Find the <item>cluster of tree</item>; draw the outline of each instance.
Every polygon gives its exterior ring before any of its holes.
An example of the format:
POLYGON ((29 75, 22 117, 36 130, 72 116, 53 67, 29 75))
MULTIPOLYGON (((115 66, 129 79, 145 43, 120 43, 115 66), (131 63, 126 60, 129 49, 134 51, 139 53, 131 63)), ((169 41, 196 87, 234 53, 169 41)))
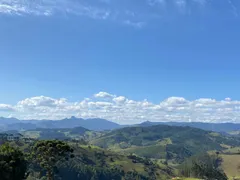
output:
POLYGON ((88 180, 123 180, 121 179, 130 180, 135 179, 139 180, 156 179, 154 172, 156 167, 154 165, 150 160, 136 157, 135 155, 130 158, 137 163, 142 163, 150 167, 148 171, 149 176, 140 174, 136 171, 124 172, 121 167, 115 166, 110 167, 106 165, 104 161, 107 158, 104 152, 100 153, 94 153, 94 158, 98 159, 96 161, 92 161, 87 154, 75 155, 72 148, 68 144, 67 142, 56 140, 42 140, 36 142, 28 151, 24 153, 17 148, 6 144, 0 146, 0 170, 1 180, 22 180, 26 179, 33 180, 33 179, 60 180, 68 179, 75 180, 81 179, 88 180))
POLYGON ((19 150, 12 147, 7 144, 5 144, 0 146, 0 172, 1 180, 9 180, 13 179, 16 180, 20 180, 24 179, 27 175, 27 168, 28 164, 25 158, 23 153, 19 150))
POLYGON ((46 175, 48 180, 53 180, 54 176, 54 172, 56 163, 62 161, 62 160, 72 156, 73 151, 67 143, 60 141, 55 140, 53 141, 40 141, 36 142, 34 146, 32 147, 31 151, 25 154, 17 148, 13 147, 8 144, 0 145, 0 168, 1 180, 21 180, 26 179, 32 169, 39 167, 41 167, 41 172, 46 175))
POLYGON ((88 180, 131 180, 154 180, 157 178, 153 175, 154 176, 149 176, 143 175, 136 171, 133 171, 125 172, 116 166, 116 167, 111 168, 107 167, 93 166, 84 164, 80 162, 76 163, 75 160, 70 160, 70 161, 64 164, 59 166, 59 171, 58 176, 62 179, 66 179, 77 180, 81 179, 88 180))
POLYGON ((226 180, 228 179, 226 175, 219 167, 220 164, 222 160, 221 159, 218 155, 219 154, 213 155, 206 154, 202 154, 200 155, 194 156, 184 162, 181 166, 181 175, 183 175, 185 177, 192 177, 204 179, 215 180, 215 179, 222 180, 226 180))
POLYGON ((117 180, 121 180, 124 175, 124 172, 116 168, 111 168, 99 167, 85 164, 76 160, 77 159, 73 159, 69 161, 62 164, 58 164, 58 167, 59 171, 57 175, 57 177, 61 177, 58 179, 66 179, 77 180, 81 179, 88 180, 113 180, 111 179, 117 180))

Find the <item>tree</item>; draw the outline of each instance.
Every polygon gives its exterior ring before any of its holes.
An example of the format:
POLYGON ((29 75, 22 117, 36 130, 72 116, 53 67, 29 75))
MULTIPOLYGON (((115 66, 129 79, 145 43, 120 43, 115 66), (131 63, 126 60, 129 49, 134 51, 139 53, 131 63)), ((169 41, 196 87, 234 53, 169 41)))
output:
POLYGON ((182 175, 186 177, 190 177, 192 176, 198 178, 212 180, 216 179, 221 180, 227 180, 227 177, 220 167, 220 166, 222 159, 217 155, 211 154, 213 155, 205 154, 201 154, 194 156, 185 161, 182 165, 181 170, 182 175))
POLYGON ((193 160, 192 170, 196 176, 196 177, 200 178, 214 179, 223 180, 227 180, 227 176, 226 175, 219 167, 221 161, 222 161, 220 157, 217 154, 217 156, 205 154, 203 155, 196 158, 198 159, 193 160))
POLYGON ((54 140, 49 140, 45 141, 37 141, 33 147, 31 157, 33 162, 34 162, 40 165, 40 167, 44 169, 46 171, 48 180, 53 180, 54 174, 54 170, 56 170, 57 169, 56 164, 57 163, 64 160, 68 160, 71 157, 73 157, 73 151, 68 144, 62 141, 54 140))
POLYGON ((12 147, 8 144, 5 144, 0 146, 0 175, 1 180, 8 180, 12 179, 17 180, 22 180, 26 178, 27 165, 27 161, 25 160, 24 155, 19 149, 12 147))

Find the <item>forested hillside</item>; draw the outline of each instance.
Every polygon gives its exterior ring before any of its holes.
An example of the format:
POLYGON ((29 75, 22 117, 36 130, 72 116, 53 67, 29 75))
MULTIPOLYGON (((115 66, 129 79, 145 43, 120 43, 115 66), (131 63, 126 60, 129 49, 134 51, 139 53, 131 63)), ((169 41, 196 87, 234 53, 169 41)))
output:
MULTIPOLYGON (((240 163, 230 163, 230 159, 239 160, 240 144, 240 139, 236 136, 225 136, 219 133, 199 129, 190 127, 183 127, 160 125, 155 126, 139 127, 128 127, 116 130, 108 131, 91 131, 82 127, 72 128, 48 129, 40 128, 27 131, 21 131, 23 137, 18 140, 10 141, 4 144, 8 139, 1 140, 1 148, 0 161, 4 162, 2 167, 2 171, 8 180, 11 176, 25 178, 32 180, 45 177, 51 180, 50 176, 57 180, 73 179, 100 180, 132 180, 137 179, 141 180, 162 179, 170 179, 174 177, 192 177, 201 178, 219 176, 219 180, 224 180, 228 177, 238 177, 238 165, 240 168, 240 163), (15 167, 24 169, 25 174, 14 175, 11 170, 15 167), (21 163, 14 164, 14 158, 21 159, 21 163), (30 137, 30 141, 25 141, 26 137, 30 137)), ((8 133, 17 133, 17 131, 8 131, 8 133)))
POLYGON ((236 137, 224 136, 218 133, 203 130, 195 128, 187 127, 181 127, 161 125, 145 127, 131 127, 115 130, 104 135, 103 136, 93 140, 90 142, 98 146, 116 151, 128 152, 129 153, 134 153, 138 155, 150 158, 164 159, 171 160, 176 163, 181 163, 184 159, 189 157, 198 153, 205 152, 212 150, 220 151, 224 150, 226 146, 240 146, 240 139, 236 137))
POLYGON ((148 159, 131 155, 122 155, 93 146, 82 145, 78 142, 67 142, 52 140, 46 141, 37 141, 31 144, 27 144, 22 142, 14 142, 1 145, 0 150, 0 166, 1 180, 8 180, 12 179, 17 180, 22 180, 25 178, 32 180, 40 179, 45 177, 49 180, 58 179, 68 180, 69 179, 73 180, 77 179, 92 180, 127 180, 140 179, 144 180, 153 179, 168 179, 174 175, 171 168, 166 166, 161 167, 156 163, 148 159))

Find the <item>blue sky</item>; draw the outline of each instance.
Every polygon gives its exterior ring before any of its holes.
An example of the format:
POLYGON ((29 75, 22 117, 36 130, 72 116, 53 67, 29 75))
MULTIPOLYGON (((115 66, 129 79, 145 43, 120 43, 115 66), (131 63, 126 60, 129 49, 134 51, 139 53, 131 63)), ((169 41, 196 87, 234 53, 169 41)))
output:
MULTIPOLYGON (((13 116, 21 118, 49 118, 56 119, 72 115, 83 117, 101 117, 123 122, 150 120, 181 120, 204 121, 236 121, 240 115, 239 109, 240 91, 240 50, 240 19, 239 15, 240 1, 236 0, 121 0, 37 0, 33 1, 15 0, 0 0, 0 85, 0 116, 13 116), (128 101, 132 100, 139 104, 146 102, 151 103, 155 106, 168 101, 175 97, 174 102, 183 102, 181 98, 195 105, 203 98, 208 101, 206 108, 213 108, 215 113, 223 108, 227 109, 226 115, 216 113, 213 117, 206 114, 209 110, 196 114, 204 117, 199 119, 192 115, 197 109, 180 112, 175 109, 160 115, 158 111, 135 112, 140 106, 136 106, 133 115, 129 117, 121 111, 128 111, 114 104, 103 114, 99 113, 96 109, 106 110, 106 107, 94 107, 90 113, 89 108, 74 110, 59 109, 59 113, 55 117, 52 113, 57 111, 58 107, 51 108, 47 106, 42 106, 42 101, 51 100, 56 104, 63 97, 70 104, 83 102, 85 98, 90 98, 89 103, 104 102, 112 103, 115 97, 125 97, 128 101), (25 109, 18 104, 28 99, 38 108, 34 110, 25 109), (210 99, 219 104, 223 101, 232 107, 209 107, 210 99), (99 92, 104 92, 112 95, 112 99, 94 99, 99 92), (168 118, 172 113, 174 117, 168 118), (231 98, 231 104, 227 98, 231 98)), ((173 108, 172 104, 167 106, 173 108)))

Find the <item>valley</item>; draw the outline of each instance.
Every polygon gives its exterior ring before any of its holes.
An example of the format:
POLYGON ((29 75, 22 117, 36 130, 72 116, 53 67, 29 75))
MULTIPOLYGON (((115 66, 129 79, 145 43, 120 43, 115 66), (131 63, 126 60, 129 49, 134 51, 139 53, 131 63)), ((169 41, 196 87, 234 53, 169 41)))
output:
MULTIPOLYGON (((204 154, 208 154, 215 158, 216 164, 216 172, 221 169, 229 179, 236 179, 240 177, 240 140, 239 136, 225 135, 221 133, 212 131, 206 131, 201 129, 185 126, 156 125, 152 126, 138 126, 118 128, 114 130, 94 131, 82 127, 66 128, 40 128, 29 130, 18 130, 6 131, 8 133, 20 133, 25 137, 33 139, 36 141, 57 139, 68 143, 74 150, 75 158, 71 161, 72 165, 80 161, 86 167, 102 168, 103 166, 109 169, 117 169, 118 172, 124 172, 124 176, 132 176, 142 179, 161 179, 182 178, 187 175, 181 174, 182 170, 182 166, 192 158, 204 154)), ((10 142, 15 146, 20 147, 25 153, 31 145, 31 143, 17 142, 10 142)), ((192 179, 198 175, 191 173, 189 175, 192 179)), ((76 168, 70 171, 78 171, 76 168)), ((59 176, 66 176, 60 173, 59 176)), ((191 168, 187 172, 192 171, 191 168)), ((208 163, 208 158, 205 159, 208 163)))

